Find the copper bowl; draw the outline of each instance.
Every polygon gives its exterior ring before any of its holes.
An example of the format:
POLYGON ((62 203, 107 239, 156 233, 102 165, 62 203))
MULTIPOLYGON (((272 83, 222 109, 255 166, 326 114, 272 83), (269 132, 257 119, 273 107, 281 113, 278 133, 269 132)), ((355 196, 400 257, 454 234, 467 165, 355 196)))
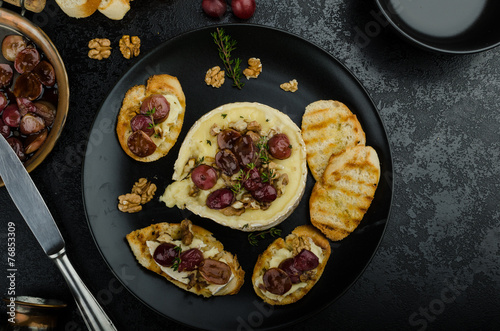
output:
MULTIPOLYGON (((53 66, 55 70, 58 93, 58 99, 56 117, 47 138, 41 147, 25 162, 25 166, 28 172, 36 168, 47 156, 53 148, 63 129, 67 116, 69 105, 69 87, 67 73, 63 61, 54 45, 47 35, 37 26, 27 19, 20 15, 9 10, 0 8, 0 34, 1 38, 9 34, 19 34, 23 35, 35 43, 40 50, 45 54, 46 58, 53 66)), ((0 177, 0 187, 5 185, 0 177)))

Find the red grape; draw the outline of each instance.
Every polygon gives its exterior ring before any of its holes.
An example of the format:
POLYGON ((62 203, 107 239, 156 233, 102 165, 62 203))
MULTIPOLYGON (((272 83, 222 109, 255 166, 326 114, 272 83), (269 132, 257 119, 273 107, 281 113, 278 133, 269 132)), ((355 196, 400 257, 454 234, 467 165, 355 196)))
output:
POLYGON ((292 151, 289 139, 286 134, 281 133, 275 135, 269 139, 268 144, 269 148, 269 152, 273 158, 282 160, 290 157, 292 151))
POLYGON ((13 104, 11 104, 5 108, 2 115, 2 119, 5 124, 12 128, 16 128, 20 126, 21 120, 21 115, 17 105, 13 104))
POLYGON ((210 209, 222 209, 227 207, 231 205, 233 201, 234 197, 233 193, 230 189, 226 188, 222 188, 214 191, 207 197, 206 204, 210 209))
POLYGON ((159 264, 163 266, 168 267, 172 266, 176 257, 178 256, 178 252, 175 248, 176 246, 170 243, 161 243, 155 250, 153 256, 154 260, 159 264))
POLYGON ((216 18, 221 18, 225 13, 227 9, 227 5, 225 1, 226 0, 203 0, 202 3, 202 8, 205 13, 210 16, 216 18))
POLYGON ((298 270, 302 271, 306 271, 311 270, 315 268, 319 265, 319 260, 317 256, 313 253, 307 249, 303 249, 299 254, 294 257, 294 261, 293 266, 298 270))
POLYGON ((217 180, 217 173, 214 168, 204 164, 201 164, 192 170, 191 178, 194 184, 199 188, 203 190, 207 190, 212 188, 216 184, 217 180))
POLYGON ((231 5, 232 10, 234 15, 239 18, 242 19, 248 19, 253 16, 254 12, 255 12, 256 6, 255 0, 232 0, 231 5))
POLYGON ((204 259, 203 254, 200 250, 196 248, 193 248, 188 250, 181 253, 180 256, 181 261, 179 264, 178 271, 182 272, 183 271, 193 271, 203 260, 204 259))
POLYGON ((285 271, 277 268, 271 268, 264 273, 263 278, 264 286, 266 290, 274 294, 279 295, 283 295, 291 289, 292 285, 290 278, 285 271))
POLYGON ((4 138, 8 138, 10 136, 11 132, 11 130, 9 126, 5 124, 3 120, 0 117, 0 133, 4 138))

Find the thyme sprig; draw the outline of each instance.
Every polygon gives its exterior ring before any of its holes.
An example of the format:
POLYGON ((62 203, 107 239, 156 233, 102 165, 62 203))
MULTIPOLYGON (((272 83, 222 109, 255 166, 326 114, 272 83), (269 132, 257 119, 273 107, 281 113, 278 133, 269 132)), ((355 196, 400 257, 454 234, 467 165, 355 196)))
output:
POLYGON ((241 60, 240 58, 232 59, 231 56, 231 52, 235 50, 237 42, 228 35, 226 35, 224 29, 218 27, 216 32, 211 33, 215 43, 218 46, 219 56, 223 62, 227 72, 227 76, 234 80, 232 85, 240 89, 245 85, 240 81, 241 77, 241 67, 240 69, 241 60))
POLYGON ((256 246, 257 246, 260 239, 265 239, 265 237, 268 233, 272 238, 281 236, 282 231, 283 230, 272 227, 274 228, 272 228, 266 231, 255 233, 250 233, 248 236, 248 240, 251 245, 256 246))

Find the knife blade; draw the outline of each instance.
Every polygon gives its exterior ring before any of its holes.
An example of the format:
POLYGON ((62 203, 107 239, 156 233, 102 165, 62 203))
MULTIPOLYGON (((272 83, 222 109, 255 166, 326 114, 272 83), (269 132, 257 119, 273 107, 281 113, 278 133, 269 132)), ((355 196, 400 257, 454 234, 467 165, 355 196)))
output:
POLYGON ((40 194, 17 155, 10 146, 6 140, 2 138, 0 141, 0 176, 3 180, 8 192, 16 206, 45 252, 49 256, 55 254, 65 247, 65 243, 48 208, 42 198, 40 194))
POLYGON ((73 295, 84 320, 89 330, 116 330, 114 325, 78 275, 66 255, 64 240, 48 208, 31 178, 18 157, 5 138, 0 134, 0 175, 10 196, 44 251, 48 257, 52 259, 60 270, 73 295))

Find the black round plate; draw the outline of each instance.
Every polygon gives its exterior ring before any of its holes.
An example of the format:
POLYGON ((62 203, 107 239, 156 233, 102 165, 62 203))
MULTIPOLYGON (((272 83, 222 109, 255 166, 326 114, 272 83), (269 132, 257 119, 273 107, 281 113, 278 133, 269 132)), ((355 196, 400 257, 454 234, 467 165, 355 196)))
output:
POLYGON ((500 11, 500 2, 496 0, 423 0, 419 1, 411 0, 376 0, 377 5, 394 28, 409 41, 421 47, 435 51, 453 54, 461 54, 472 53, 487 50, 500 44, 500 21, 497 16, 500 11))
MULTIPOLYGON (((149 53, 122 77, 108 95, 95 120, 89 138, 83 172, 83 191, 88 223, 97 245, 110 268, 129 290, 147 305, 161 314, 177 321, 197 328, 219 330, 240 328, 269 329, 290 324, 307 317, 325 307, 339 297, 360 275, 373 255, 382 237, 390 210, 392 194, 392 164, 389 145, 384 128, 376 108, 364 89, 347 69, 323 50, 296 36, 274 29, 252 25, 224 25, 225 31, 239 43, 232 56, 241 58, 245 64, 250 57, 260 57, 264 68, 258 79, 246 80, 242 90, 232 87, 230 79, 218 90, 204 84, 205 71, 213 66, 222 64, 211 36, 216 27, 208 27, 173 38, 149 53), (169 209, 156 199, 148 203, 140 213, 126 214, 117 210, 117 197, 130 191, 135 181, 141 177, 146 177, 156 183, 159 196, 171 181, 173 167, 180 145, 189 129, 203 114, 225 103, 244 101, 259 102, 269 105, 287 114, 300 126, 302 115, 307 104, 320 99, 335 99, 344 102, 358 117, 366 133, 366 142, 377 150, 382 168, 380 183, 373 202, 358 229, 345 240, 332 244, 332 254, 322 278, 307 296, 295 304, 274 308, 263 304, 254 292, 251 283, 251 275, 258 255, 272 242, 272 238, 263 239, 256 248, 247 241, 248 233, 230 229, 176 208, 169 209), (223 243, 226 249, 236 255, 246 273, 245 282, 240 292, 233 296, 205 298, 184 291, 139 265, 125 240, 125 234, 161 221, 179 222, 185 217, 214 233, 215 237, 223 243), (116 118, 126 91, 132 86, 145 83, 149 75, 167 73, 178 77, 185 93, 187 102, 185 122, 177 143, 167 156, 153 163, 141 163, 133 160, 122 151, 114 131, 116 118), (294 93, 281 91, 279 84, 297 78, 300 89, 294 93)), ((309 223, 308 201, 314 182, 309 174, 304 196, 299 206, 292 215, 279 226, 283 237, 289 234, 296 226, 309 223)))

